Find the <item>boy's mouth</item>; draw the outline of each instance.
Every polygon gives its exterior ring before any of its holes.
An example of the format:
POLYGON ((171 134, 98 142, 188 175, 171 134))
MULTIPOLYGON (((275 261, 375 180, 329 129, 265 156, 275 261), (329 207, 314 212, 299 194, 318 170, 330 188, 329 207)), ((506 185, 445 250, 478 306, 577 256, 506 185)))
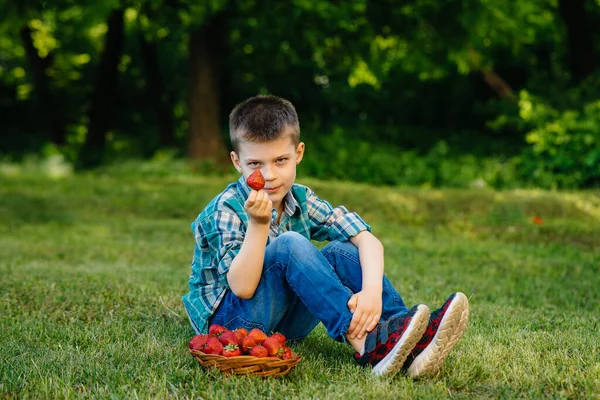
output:
POLYGON ((282 187, 280 186, 276 186, 278 187, 270 188, 264 188, 262 189, 268 193, 273 193, 277 191, 282 187))

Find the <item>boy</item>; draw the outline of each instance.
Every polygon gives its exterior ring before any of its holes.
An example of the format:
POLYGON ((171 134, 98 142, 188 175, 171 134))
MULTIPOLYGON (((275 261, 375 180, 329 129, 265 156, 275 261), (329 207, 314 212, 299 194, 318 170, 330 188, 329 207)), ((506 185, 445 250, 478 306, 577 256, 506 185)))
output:
POLYGON ((311 189, 295 183, 296 167, 302 160, 305 147, 299 140, 300 130, 296 111, 289 101, 273 96, 255 96, 236 106, 230 115, 231 161, 242 176, 211 201, 192 224, 196 244, 189 283, 190 292, 183 297, 184 306, 196 334, 205 333, 209 324, 218 324, 229 328, 259 328, 266 332, 281 332, 291 340, 303 340, 321 321, 332 339, 350 344, 356 351, 355 359, 361 365, 371 366, 374 375, 391 375, 403 369, 413 378, 436 372, 465 329, 468 317, 468 300, 463 293, 454 293, 442 307, 430 315, 428 306, 420 304, 408 309, 399 294, 383 274, 384 264, 383 246, 360 217, 341 206, 334 208, 327 202, 319 199, 311 189), (245 180, 254 170, 261 170, 266 186, 258 191, 250 189, 245 180), (330 241, 319 251, 311 241, 330 241))

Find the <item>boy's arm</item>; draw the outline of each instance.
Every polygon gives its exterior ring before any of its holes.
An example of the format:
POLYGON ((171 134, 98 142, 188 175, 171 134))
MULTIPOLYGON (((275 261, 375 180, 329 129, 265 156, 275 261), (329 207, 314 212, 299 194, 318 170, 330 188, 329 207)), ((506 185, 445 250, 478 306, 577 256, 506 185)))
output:
POLYGON ((319 199, 311 189, 306 188, 306 198, 308 214, 311 227, 311 239, 322 241, 327 240, 349 240, 358 247, 363 279, 362 290, 352 296, 348 302, 348 306, 353 313, 353 317, 347 334, 354 338, 361 338, 375 327, 381 315, 382 307, 383 261, 383 247, 380 241, 370 233, 371 227, 362 220, 358 214, 348 211, 343 205, 333 208, 329 202, 319 199))
POLYGON ((371 227, 362 220, 359 215, 354 212, 350 212, 343 206, 334 207, 328 202, 318 198, 316 194, 306 186, 306 194, 307 212, 310 228, 310 236, 312 240, 321 241, 332 241, 337 240, 346 241, 365 230, 370 231, 371 227))
POLYGON ((374 235, 367 231, 363 231, 349 240, 357 246, 362 270, 362 290, 351 297, 349 303, 353 316, 348 332, 351 337, 360 339, 366 335, 366 333, 374 329, 380 318, 382 310, 382 288, 384 268, 384 249, 382 244, 374 235))
POLYGON ((245 208, 251 218, 240 250, 232 262, 227 274, 227 279, 229 287, 237 297, 244 299, 248 299, 252 298, 260 280, 264 261, 264 256, 272 215, 272 203, 265 191, 252 190, 248 198, 245 203, 245 208))

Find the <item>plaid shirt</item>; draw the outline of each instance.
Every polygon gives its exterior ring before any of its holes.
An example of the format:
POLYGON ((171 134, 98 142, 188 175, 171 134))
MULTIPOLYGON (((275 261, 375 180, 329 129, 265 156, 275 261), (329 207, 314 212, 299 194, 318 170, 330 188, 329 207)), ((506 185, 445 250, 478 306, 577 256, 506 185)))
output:
MULTIPOLYGON (((233 260, 240 250, 250 218, 243 207, 250 191, 242 176, 237 182, 231 184, 207 205, 191 225, 195 240, 195 247, 189 284, 190 291, 182 298, 189 317, 198 332, 206 333, 209 319, 215 311, 229 288, 226 275, 233 260)), ((312 190, 305 186, 294 184, 283 200, 284 207, 279 225, 275 222, 277 218, 277 212, 274 208, 267 245, 278 236, 287 231, 294 231, 311 240, 322 241, 340 240, 345 241, 363 231, 372 229, 355 213, 351 213, 343 206, 333 208, 329 203, 318 198, 312 190)))

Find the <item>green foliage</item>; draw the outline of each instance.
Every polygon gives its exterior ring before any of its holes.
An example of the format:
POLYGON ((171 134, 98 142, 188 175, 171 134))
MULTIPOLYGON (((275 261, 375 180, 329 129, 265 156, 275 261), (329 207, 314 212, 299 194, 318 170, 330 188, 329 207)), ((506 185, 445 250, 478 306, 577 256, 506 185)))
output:
POLYGON ((522 160, 523 172, 540 186, 547 187, 576 188, 596 185, 600 184, 600 101, 597 100, 583 105, 581 109, 574 109, 558 110, 540 98, 523 91, 520 97, 520 116, 527 125, 532 127, 526 135, 526 139, 530 146, 524 153, 522 160))
MULTIPOLYGON (((78 163, 88 133, 89 115, 108 27, 107 16, 117 8, 123 9, 125 34, 111 115, 104 116, 107 123, 104 157, 108 163, 130 158, 151 159, 157 152, 168 151, 181 158, 187 151, 190 33, 216 19, 221 30, 215 57, 218 61, 220 111, 216 108, 224 131, 229 110, 244 98, 260 93, 272 93, 289 99, 297 106, 302 126, 321 133, 342 129, 345 138, 327 135, 317 142, 339 171, 309 158, 310 170, 318 176, 346 175, 376 183, 457 186, 463 187, 482 179, 495 188, 523 184, 550 187, 598 186, 595 119, 599 86, 588 80, 586 94, 574 94, 561 102, 562 92, 573 92, 574 82, 571 60, 585 55, 596 68, 600 41, 597 30, 590 33, 593 45, 577 56, 557 0, 526 1, 500 0, 435 2, 430 0, 382 1, 354 1, 304 0, 265 2, 253 0, 167 1, 91 0, 14 1, 0 0, 3 17, 0 23, 0 151, 17 159, 32 153, 44 154, 50 145, 68 161, 78 163), (483 76, 492 72, 506 84, 510 93, 536 93, 531 99, 535 113, 526 118, 512 114, 519 109, 483 76), (162 145, 164 127, 171 128, 169 144, 162 145), (346 134, 367 127, 368 138, 346 134), (150 55, 142 55, 142 38, 152 50, 150 55), (65 140, 57 140, 50 134, 57 126, 65 140), (457 133, 467 140, 457 141, 447 133, 457 133), (156 75, 163 78, 159 88, 153 86, 156 75), (149 65, 155 56, 154 74, 149 74, 149 65), (28 53, 27 31, 34 51, 28 53), (426 135, 409 135, 417 131, 430 133, 426 135), (157 103, 164 105, 162 112, 157 112, 157 103)), ((600 8, 588 1, 583 11, 590 27, 600 24, 600 8)))
POLYGON ((460 188, 481 187, 507 188, 523 185, 519 178, 516 167, 516 160, 460 154, 451 150, 446 142, 440 140, 427 152, 422 154, 414 150, 407 150, 389 145, 373 144, 365 140, 353 139, 339 127, 332 134, 319 136, 313 140, 307 139, 307 149, 300 170, 307 175, 327 179, 335 179, 402 186, 441 187, 456 187, 460 188))

